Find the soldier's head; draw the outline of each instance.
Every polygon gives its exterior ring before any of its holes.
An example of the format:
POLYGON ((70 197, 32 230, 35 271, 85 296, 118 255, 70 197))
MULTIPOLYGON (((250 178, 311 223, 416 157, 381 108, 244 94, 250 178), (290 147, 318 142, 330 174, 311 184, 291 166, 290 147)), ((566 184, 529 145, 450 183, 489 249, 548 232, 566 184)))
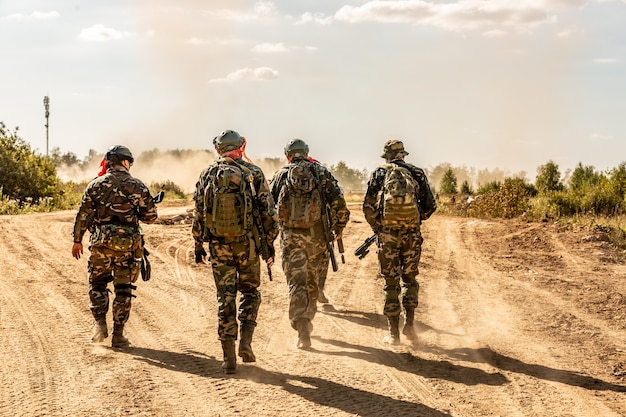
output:
POLYGON ((123 161, 128 161, 128 168, 133 164, 134 160, 133 156, 131 152, 127 147, 119 145, 115 145, 108 149, 105 155, 105 159, 108 166, 123 165, 123 161))
POLYGON ((409 154, 409 153, 404 150, 404 146, 402 141, 396 139, 392 139, 387 141, 384 146, 384 151, 381 157, 387 160, 391 160, 400 158, 400 159, 409 154))
POLYGON ((309 148, 307 144, 301 139, 296 139, 291 140, 284 148, 284 152, 288 160, 290 161, 294 159, 306 159, 308 156, 309 148))
POLYGON ((222 155, 230 151, 241 149, 245 142, 245 138, 235 131, 233 130, 224 130, 217 136, 213 140, 213 144, 217 152, 222 155))

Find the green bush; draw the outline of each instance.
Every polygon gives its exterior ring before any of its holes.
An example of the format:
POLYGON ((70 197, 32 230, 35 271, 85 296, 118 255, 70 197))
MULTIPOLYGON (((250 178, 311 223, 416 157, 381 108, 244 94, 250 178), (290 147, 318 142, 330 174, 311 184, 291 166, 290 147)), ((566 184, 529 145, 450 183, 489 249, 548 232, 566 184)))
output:
POLYGON ((31 149, 29 144, 17 135, 18 128, 11 132, 6 127, 4 123, 0 121, 0 174, 2 190, 2 196, 16 201, 19 206, 38 204, 41 199, 54 196, 58 189, 58 181, 55 168, 49 158, 35 154, 31 149))
POLYGON ((186 199, 190 197, 181 187, 169 180, 161 182, 152 182, 149 187, 150 191, 154 195, 161 191, 165 191, 165 197, 175 199, 186 199))

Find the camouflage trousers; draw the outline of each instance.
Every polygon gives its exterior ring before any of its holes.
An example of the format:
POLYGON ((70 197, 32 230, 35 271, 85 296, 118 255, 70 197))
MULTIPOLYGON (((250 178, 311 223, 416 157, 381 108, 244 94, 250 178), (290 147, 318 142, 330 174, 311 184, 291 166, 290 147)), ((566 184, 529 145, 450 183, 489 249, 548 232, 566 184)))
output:
POLYGON ((407 309, 415 309, 418 304, 418 297, 419 285, 415 277, 419 274, 419 264, 423 239, 418 229, 401 229, 399 230, 386 230, 378 234, 378 248, 379 272, 385 280, 384 291, 385 298, 383 311, 386 317, 398 317, 401 312, 401 306, 407 309))
POLYGON ((261 295, 258 289, 260 282, 260 260, 253 241, 249 239, 242 242, 228 243, 216 240, 212 240, 209 245, 210 257, 216 289, 218 306, 218 339, 223 340, 236 340, 238 335, 238 318, 240 323, 248 322, 255 325, 261 301, 261 295), (241 293, 237 317, 237 292, 241 293))
POLYGON ((326 244, 323 235, 313 233, 308 229, 290 229, 286 228, 281 231, 280 240, 281 245, 282 267, 286 277, 289 290, 289 317, 292 327, 296 330, 296 322, 300 319, 306 319, 313 320, 317 310, 317 301, 319 293, 318 283, 321 277, 325 280, 327 274, 330 256, 326 249, 326 244))
POLYGON ((136 288, 133 284, 140 273, 141 259, 135 257, 137 250, 123 251, 117 251, 96 245, 90 247, 91 254, 88 261, 89 295, 91 304, 90 308, 93 316, 96 321, 105 319, 109 308, 109 291, 107 287, 109 282, 113 282, 115 294, 112 308, 113 322, 118 325, 123 325, 127 322, 131 310, 132 290, 136 288))

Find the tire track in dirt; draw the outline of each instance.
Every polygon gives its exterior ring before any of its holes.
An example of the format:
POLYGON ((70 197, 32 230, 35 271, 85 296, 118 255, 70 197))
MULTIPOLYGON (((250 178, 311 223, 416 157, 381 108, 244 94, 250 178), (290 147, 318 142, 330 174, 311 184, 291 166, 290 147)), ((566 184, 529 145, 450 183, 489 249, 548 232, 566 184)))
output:
POLYGON ((63 354, 68 345, 75 346, 76 340, 70 332, 74 329, 81 329, 86 323, 84 314, 81 314, 79 304, 67 298, 68 288, 64 277, 55 284, 47 281, 60 279, 55 275, 62 261, 51 255, 53 247, 50 242, 60 242, 67 229, 55 222, 55 217, 48 215, 51 224, 46 233, 41 234, 39 225, 30 221, 29 216, 18 216, 10 217, 9 235, 5 233, 3 221, 3 235, 0 239, 0 251, 3 265, 6 269, 3 274, 3 289, 0 295, 2 312, 3 344, 2 353, 3 361, 2 380, 8 382, 14 395, 2 396, 4 401, 10 401, 9 407, 18 415, 29 415, 31 409, 42 415, 62 415, 64 406, 76 404, 77 400, 62 388, 76 378, 71 369, 71 359, 63 354), (23 369, 21 376, 5 374, 13 369, 23 369), (41 247, 50 249, 42 252, 41 247))
MULTIPOLYGON (((561 350, 546 349, 535 344, 533 327, 537 323, 526 321, 525 317, 537 317, 537 312, 558 311, 565 307, 565 303, 556 303, 549 293, 542 294, 526 284, 519 286, 517 282, 492 268, 489 261, 489 252, 484 252, 483 256, 472 257, 472 249, 484 242, 485 236, 477 237, 476 230, 483 228, 488 231, 490 223, 473 221, 460 222, 456 219, 449 219, 445 227, 436 228, 441 234, 445 229, 450 248, 454 248, 454 254, 450 251, 445 262, 453 272, 439 291, 455 300, 454 309, 462 325, 452 329, 459 337, 456 342, 460 345, 449 344, 442 349, 433 345, 436 351, 455 354, 461 352, 474 364, 478 364, 489 372, 503 372, 509 382, 504 391, 500 390, 496 396, 498 403, 505 404, 507 411, 522 410, 531 410, 539 404, 544 413, 559 416, 565 403, 574 410, 582 410, 584 415, 590 409, 602 410, 607 415, 615 415, 615 411, 593 397, 582 399, 576 389, 579 384, 593 383, 594 378, 577 375, 575 371, 567 371, 552 367, 561 362, 559 357, 554 357, 553 353, 561 350), (537 357, 542 357, 547 366, 535 362, 537 357), (476 306, 480 301, 480 309, 468 309, 467 306, 476 306), (567 378, 572 385, 561 385, 567 378)), ((480 394, 476 396, 481 402, 488 400, 480 394)), ((567 345, 561 345, 563 351, 568 350, 567 345)), ((617 389, 609 384, 606 389, 617 389)), ((551 344, 560 344, 556 339, 551 344)))

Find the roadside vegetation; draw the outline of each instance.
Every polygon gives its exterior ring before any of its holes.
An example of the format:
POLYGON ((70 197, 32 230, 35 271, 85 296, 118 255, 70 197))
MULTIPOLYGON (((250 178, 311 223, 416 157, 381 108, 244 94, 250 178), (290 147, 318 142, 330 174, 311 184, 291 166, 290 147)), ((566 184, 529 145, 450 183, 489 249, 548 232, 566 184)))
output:
MULTIPOLYGON (((557 222, 565 228, 582 227, 601 232, 614 244, 626 250, 626 234, 623 229, 626 218, 626 162, 604 172, 579 163, 575 169, 562 173, 556 163, 549 161, 538 168, 532 183, 525 172, 512 174, 499 169, 485 170, 441 164, 426 171, 439 205, 438 213, 477 218, 498 218, 557 222)), ((82 178, 87 171, 95 178, 95 170, 104 155, 91 149, 83 160, 71 152, 62 153, 55 147, 48 156, 38 154, 20 137, 18 128, 9 129, 0 120, 0 215, 75 209, 78 205, 88 181, 82 178), (61 180, 60 171, 83 174, 66 176, 61 180)), ((136 155, 136 165, 147 167, 163 165, 164 160, 175 162, 166 164, 179 170, 189 161, 199 155, 206 160, 213 160, 216 156, 209 150, 162 150, 155 149, 136 155)), ((343 188, 347 201, 361 202, 369 175, 366 169, 354 169, 342 161, 328 167, 343 188)), ((164 191, 166 200, 183 200, 191 198, 191 193, 180 184, 168 179, 148 183, 152 192, 164 191)), ((262 167, 268 178, 286 162, 283 158, 265 158, 254 162, 262 167)))

